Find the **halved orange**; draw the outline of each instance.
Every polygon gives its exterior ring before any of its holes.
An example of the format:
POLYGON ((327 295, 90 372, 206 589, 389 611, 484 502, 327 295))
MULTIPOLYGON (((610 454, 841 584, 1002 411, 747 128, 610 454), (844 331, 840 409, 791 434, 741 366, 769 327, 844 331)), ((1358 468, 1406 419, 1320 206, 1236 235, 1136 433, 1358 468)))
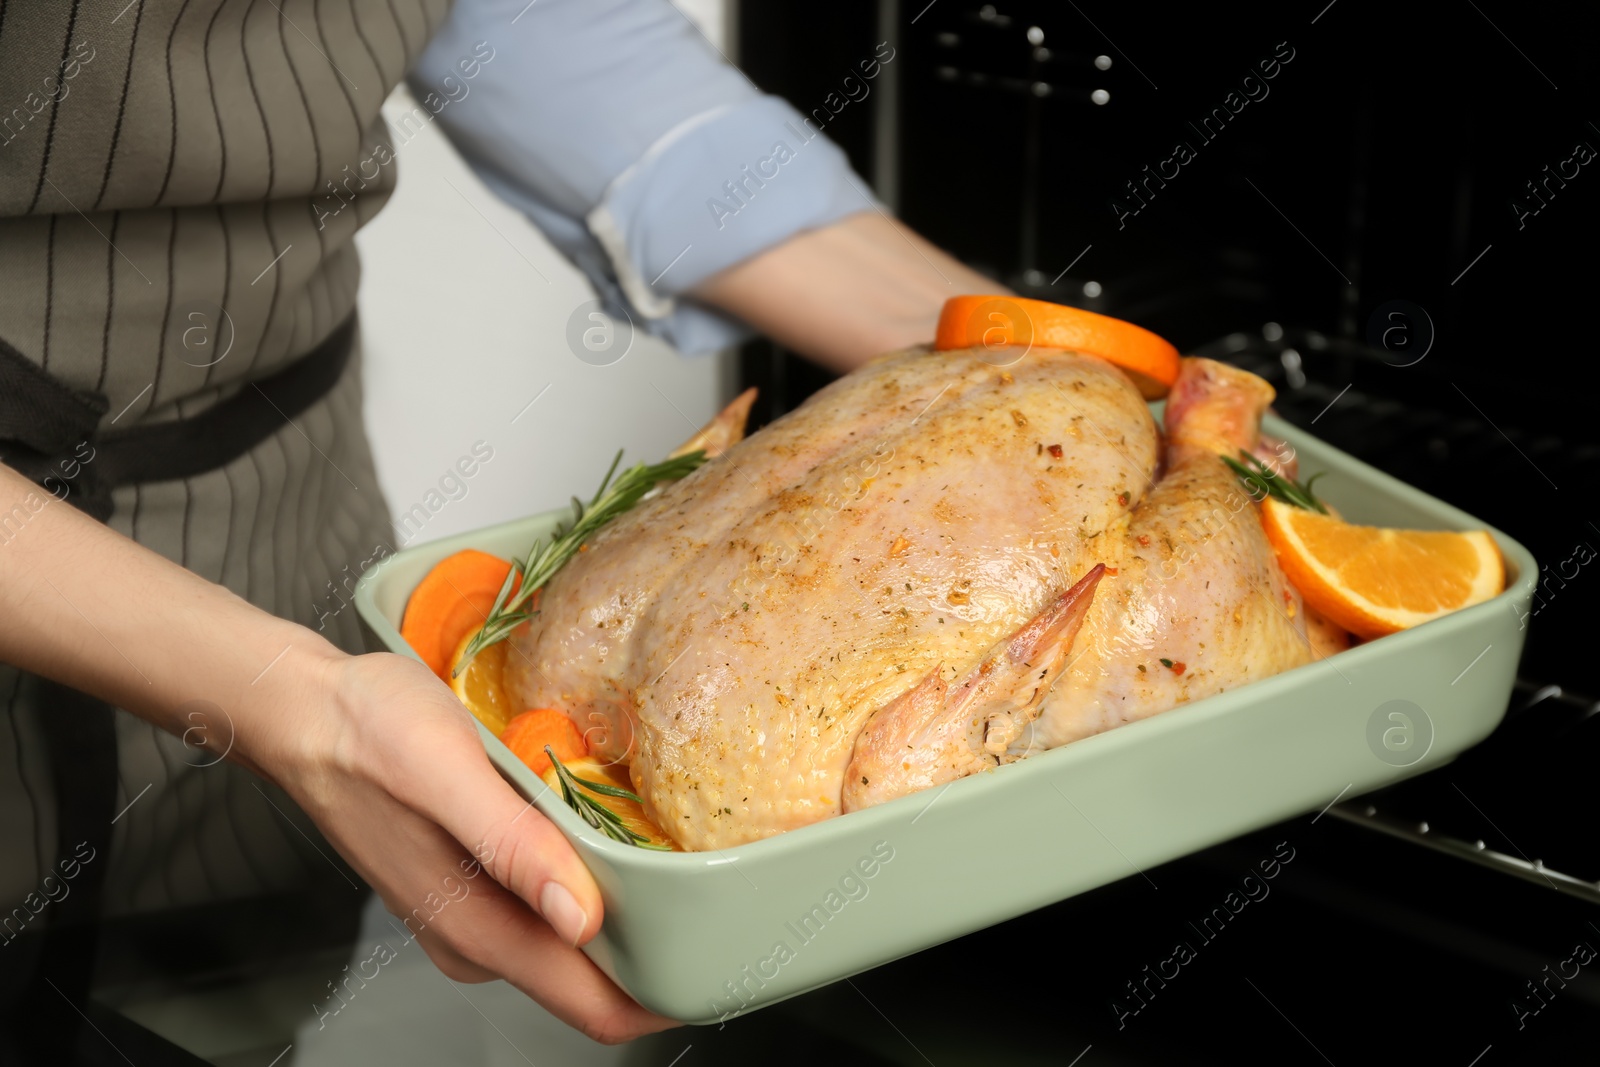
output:
POLYGON ((458 676, 453 672, 460 661, 467 645, 480 627, 474 627, 460 639, 450 660, 445 677, 452 690, 473 715, 497 736, 501 735, 515 714, 512 703, 504 688, 502 679, 508 648, 505 642, 494 643, 478 652, 458 676))
POLYGON ((1081 309, 1034 299, 995 295, 966 295, 949 298, 943 306, 935 337, 935 350, 976 348, 1014 351, 1014 346, 1072 350, 1106 359, 1126 372, 1146 399, 1163 398, 1177 379, 1180 364, 1178 349, 1158 335, 1128 322, 1081 309))
POLYGON ((1262 505, 1263 526, 1288 579, 1302 592, 1307 605, 1361 638, 1373 638, 1404 629, 1495 597, 1505 588, 1504 564, 1492 536, 1485 531, 1455 532, 1401 530, 1357 525, 1268 498, 1262 505))

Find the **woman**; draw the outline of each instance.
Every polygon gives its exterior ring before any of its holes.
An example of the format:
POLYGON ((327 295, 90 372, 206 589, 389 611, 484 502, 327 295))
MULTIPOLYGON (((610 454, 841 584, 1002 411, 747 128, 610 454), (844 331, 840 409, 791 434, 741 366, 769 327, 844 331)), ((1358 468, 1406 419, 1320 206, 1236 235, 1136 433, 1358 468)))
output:
MULTIPOLYGON (((487 870, 463 905, 442 910, 419 939, 439 967, 457 981, 502 977, 596 1040, 619 1041, 671 1024, 633 1003, 578 951, 603 921, 598 889, 563 837, 491 770, 463 707, 427 669, 400 656, 363 654, 352 612, 318 619, 315 604, 330 582, 392 539, 360 421, 353 234, 387 199, 405 143, 422 124, 438 122, 493 189, 529 214, 588 275, 608 306, 690 351, 733 341, 747 325, 837 369, 928 336, 943 298, 990 284, 890 219, 808 118, 748 85, 665 0, 420 0, 283 1, 137 0, 130 5, 74 3, 0 3, 0 162, 0 592, 0 692, 9 725, 0 736, 0 812, 7 818, 4 899, 26 902, 0 925, 7 947, 29 923, 46 926, 285 889, 343 871, 306 865, 285 792, 395 914, 408 915, 450 875, 487 870), (418 106, 390 127, 378 107, 407 72, 418 106)), ((888 41, 851 73, 859 87, 894 57, 888 41)))

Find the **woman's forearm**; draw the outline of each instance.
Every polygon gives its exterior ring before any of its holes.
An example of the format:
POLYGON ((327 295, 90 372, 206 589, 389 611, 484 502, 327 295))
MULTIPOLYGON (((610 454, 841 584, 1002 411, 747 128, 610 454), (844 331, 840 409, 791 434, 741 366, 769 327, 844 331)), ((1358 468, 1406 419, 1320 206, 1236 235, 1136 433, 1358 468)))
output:
POLYGON ((276 618, 106 528, 0 465, 0 659, 105 699, 244 765, 281 785, 396 915, 408 915, 447 885, 486 871, 460 903, 417 929, 415 936, 447 975, 463 982, 503 977, 597 1040, 618 1041, 673 1024, 636 1005, 575 948, 598 933, 604 910, 597 885, 559 831, 495 774, 465 707, 421 662, 394 655, 346 656, 306 628, 276 618), (185 706, 198 699, 217 705, 231 724, 189 721, 185 706))
MULTIPOLYGON (((182 706, 199 699, 221 707, 242 734, 232 757, 261 771, 251 754, 293 743, 293 737, 272 736, 275 715, 258 713, 296 695, 291 691, 319 672, 303 669, 340 658, 339 652, 314 632, 273 616, 107 528, 5 466, 0 466, 0 660, 90 693, 180 735, 197 724, 183 720, 182 706)), ((192 742, 228 743, 228 733, 212 723, 189 734, 192 742)))
POLYGON ((696 299, 737 316, 774 340, 832 369, 846 371, 881 353, 932 340, 939 310, 947 298, 966 293, 1004 293, 1008 290, 952 258, 901 223, 876 212, 862 212, 820 229, 806 232, 706 279, 691 292, 696 299))

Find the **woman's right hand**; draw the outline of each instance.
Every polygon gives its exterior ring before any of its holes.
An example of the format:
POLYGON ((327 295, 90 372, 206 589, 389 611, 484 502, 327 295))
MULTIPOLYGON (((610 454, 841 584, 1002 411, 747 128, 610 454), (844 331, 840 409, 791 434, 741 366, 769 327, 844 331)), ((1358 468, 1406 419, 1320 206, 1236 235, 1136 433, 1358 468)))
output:
POLYGON ((0 517, 8 517, 0 553, 0 660, 98 697, 185 738, 216 744, 183 715, 197 698, 225 710, 234 725, 228 757, 280 785, 300 804, 448 976, 465 982, 504 978, 568 1023, 598 1041, 619 1042, 676 1024, 634 1003, 577 949, 600 929, 603 905, 592 878, 562 835, 502 780, 487 759, 467 710, 425 666, 394 654, 347 656, 306 628, 277 618, 107 528, 0 464, 0 517))
POLYGON ((467 983, 503 978, 597 1042, 617 1043, 678 1024, 638 1006, 576 948, 597 934, 603 917, 600 894, 590 874, 562 834, 500 777, 488 760, 471 718, 450 690, 422 664, 390 653, 348 657, 330 647, 296 647, 273 671, 281 681, 263 692, 237 724, 237 744, 244 762, 260 768, 294 798, 448 977, 467 983))

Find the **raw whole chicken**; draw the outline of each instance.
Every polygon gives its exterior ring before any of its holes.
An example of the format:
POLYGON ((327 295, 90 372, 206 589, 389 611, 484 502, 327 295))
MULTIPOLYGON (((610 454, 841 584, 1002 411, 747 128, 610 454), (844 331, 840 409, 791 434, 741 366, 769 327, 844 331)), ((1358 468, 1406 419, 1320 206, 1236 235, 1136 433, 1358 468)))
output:
POLYGON ((1037 350, 1002 368, 991 350, 933 351, 919 348, 883 357, 822 390, 796 411, 737 444, 748 396, 693 439, 716 457, 604 528, 544 589, 540 614, 514 636, 505 676, 519 706, 566 708, 600 759, 624 763, 647 810, 668 835, 691 851, 735 846, 951 781, 1298 666, 1342 647, 1343 635, 1308 615, 1279 569, 1253 503, 1218 455, 1265 449, 1258 423, 1274 392, 1257 376, 1210 360, 1186 359, 1166 406, 1164 435, 1131 381, 1112 364, 1091 355, 1037 350))

